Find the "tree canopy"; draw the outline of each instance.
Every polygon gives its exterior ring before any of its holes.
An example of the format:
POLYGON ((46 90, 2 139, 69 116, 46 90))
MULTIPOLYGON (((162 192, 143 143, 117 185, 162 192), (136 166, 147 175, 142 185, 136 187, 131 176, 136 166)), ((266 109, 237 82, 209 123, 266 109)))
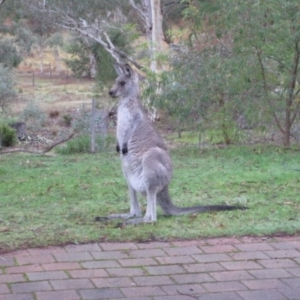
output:
MULTIPOLYGON (((73 33, 68 40, 68 51, 75 51, 77 74, 84 74, 83 70, 94 59, 98 64, 98 72, 109 78, 113 77, 111 65, 115 61, 125 61, 145 70, 153 69, 148 76, 147 98, 153 98, 154 102, 166 110, 175 118, 179 128, 193 125, 203 130, 203 123, 217 126, 225 143, 235 142, 235 134, 240 126, 237 121, 242 116, 250 129, 254 126, 267 127, 274 124, 282 135, 284 144, 289 145, 292 136, 300 141, 300 135, 298 131, 300 98, 299 64, 300 56, 300 8, 298 0, 252 0, 242 1, 220 0, 184 0, 180 1, 158 0, 92 0, 88 1, 74 0, 10 0, 2 2, 0 12, 2 37, 0 43, 1 62, 4 67, 17 67, 21 57, 29 53, 32 45, 38 44, 40 48, 50 46, 54 48, 64 43, 57 43, 58 33, 65 30, 73 33), (4 22, 8 15, 11 22, 4 22)), ((69 67, 75 62, 68 61, 69 67)))

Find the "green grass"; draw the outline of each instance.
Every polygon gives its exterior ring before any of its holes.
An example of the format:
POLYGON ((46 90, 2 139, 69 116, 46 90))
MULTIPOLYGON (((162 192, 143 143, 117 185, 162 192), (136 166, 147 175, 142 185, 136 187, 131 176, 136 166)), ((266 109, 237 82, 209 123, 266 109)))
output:
MULTIPOLYGON (((170 192, 175 203, 182 206, 223 203, 234 204, 245 204, 250 208, 245 211, 236 211, 200 214, 177 217, 164 217, 160 209, 158 213, 158 221, 154 224, 145 224, 137 226, 118 227, 116 222, 101 223, 93 221, 95 217, 120 212, 127 212, 129 208, 126 183, 122 175, 118 156, 113 153, 86 154, 67 156, 37 156, 22 154, 0 155, 0 251, 69 243, 81 243, 93 241, 137 241, 183 239, 188 239, 211 236, 256 235, 266 235, 278 233, 292 234, 300 231, 300 151, 296 149, 287 149, 263 146, 235 147, 200 151, 195 148, 182 147, 172 151, 174 170, 174 177, 170 187, 170 192)), ((141 201, 145 209, 145 200, 141 201)))

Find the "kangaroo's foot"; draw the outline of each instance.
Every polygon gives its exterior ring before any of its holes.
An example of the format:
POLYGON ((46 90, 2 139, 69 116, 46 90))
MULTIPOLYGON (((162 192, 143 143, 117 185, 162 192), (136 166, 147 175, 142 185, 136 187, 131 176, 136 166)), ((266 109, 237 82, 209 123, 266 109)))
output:
POLYGON ((141 216, 133 213, 124 213, 122 214, 113 214, 106 216, 101 217, 101 216, 95 218, 94 221, 104 221, 116 219, 122 219, 127 220, 133 218, 138 218, 141 216))
POLYGON ((149 217, 145 216, 145 217, 132 218, 125 221, 124 224, 127 225, 135 225, 145 223, 151 223, 156 221, 157 220, 153 220, 149 217))

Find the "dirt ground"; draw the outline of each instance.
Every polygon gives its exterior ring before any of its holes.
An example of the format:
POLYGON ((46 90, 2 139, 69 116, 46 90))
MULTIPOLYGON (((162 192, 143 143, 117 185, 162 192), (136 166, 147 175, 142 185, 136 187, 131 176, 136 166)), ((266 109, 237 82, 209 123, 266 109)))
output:
POLYGON ((79 79, 71 76, 65 72, 59 74, 47 71, 42 74, 37 71, 27 71, 23 69, 16 71, 16 89, 18 96, 9 108, 9 116, 15 122, 25 121, 27 126, 27 132, 29 136, 33 137, 34 141, 28 141, 22 142, 16 147, 34 148, 42 149, 48 145, 57 142, 71 133, 72 129, 70 125, 67 121, 71 118, 79 118, 82 111, 91 111, 92 99, 96 99, 98 108, 109 110, 114 104, 107 95, 107 91, 100 91, 95 88, 95 81, 92 79, 79 79), (32 118, 24 121, 24 111, 32 109, 32 107, 38 109, 43 117, 43 122, 38 122, 32 118))

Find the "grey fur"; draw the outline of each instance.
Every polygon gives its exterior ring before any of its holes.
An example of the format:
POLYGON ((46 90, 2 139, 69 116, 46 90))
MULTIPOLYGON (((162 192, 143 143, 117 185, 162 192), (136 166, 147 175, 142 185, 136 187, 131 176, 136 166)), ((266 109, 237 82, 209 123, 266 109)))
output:
POLYGON ((124 65, 118 65, 116 69, 119 75, 114 85, 109 92, 110 96, 115 98, 119 97, 117 119, 117 150, 119 150, 123 172, 129 188, 130 202, 130 212, 127 214, 118 214, 110 215, 106 218, 120 218, 127 219, 126 224, 134 224, 146 222, 153 222, 157 220, 156 207, 156 202, 160 205, 166 215, 179 215, 198 212, 226 210, 232 210, 240 207, 224 205, 206 206, 198 206, 182 208, 178 207, 173 204, 169 195, 168 186, 172 177, 172 164, 170 156, 164 141, 155 129, 152 123, 148 118, 142 105, 139 99, 139 86, 137 74, 131 69, 129 65, 124 65), (147 207, 145 217, 142 216, 137 197, 138 192, 147 198, 147 207))

